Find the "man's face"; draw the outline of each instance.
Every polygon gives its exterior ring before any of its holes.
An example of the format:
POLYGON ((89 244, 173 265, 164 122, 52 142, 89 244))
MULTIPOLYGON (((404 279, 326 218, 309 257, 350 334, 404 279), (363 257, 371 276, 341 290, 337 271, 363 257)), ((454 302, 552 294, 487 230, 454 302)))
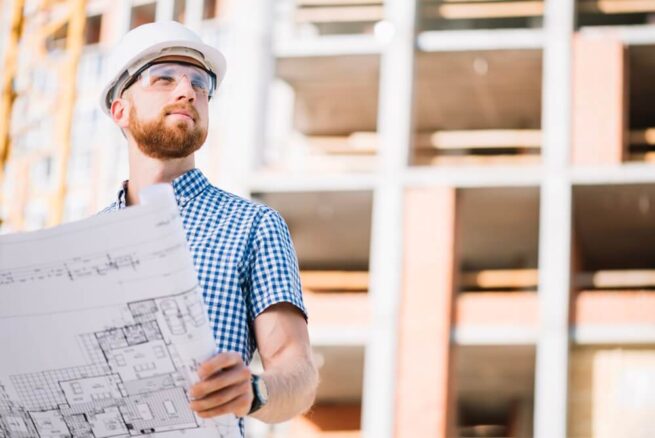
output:
POLYGON ((150 87, 139 81, 131 86, 124 92, 123 97, 127 99, 130 105, 127 128, 132 135, 140 150, 146 155, 152 158, 163 160, 186 157, 200 148, 204 143, 207 137, 208 115, 208 98, 206 94, 197 92, 192 83, 193 79, 186 76, 180 76, 174 87, 150 87))

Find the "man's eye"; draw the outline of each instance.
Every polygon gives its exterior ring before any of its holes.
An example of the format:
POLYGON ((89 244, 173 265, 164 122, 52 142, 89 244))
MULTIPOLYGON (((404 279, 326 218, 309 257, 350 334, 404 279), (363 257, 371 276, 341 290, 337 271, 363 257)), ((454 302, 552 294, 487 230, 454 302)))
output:
POLYGON ((170 83, 174 80, 172 77, 168 76, 157 76, 152 79, 152 83, 158 83, 163 84, 170 83))

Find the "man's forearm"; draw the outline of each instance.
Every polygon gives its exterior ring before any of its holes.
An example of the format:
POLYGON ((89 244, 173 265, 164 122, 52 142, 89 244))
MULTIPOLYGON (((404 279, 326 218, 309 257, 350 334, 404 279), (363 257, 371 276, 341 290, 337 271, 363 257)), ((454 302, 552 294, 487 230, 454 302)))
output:
POLYGON ((294 361, 293 365, 283 368, 276 368, 268 369, 261 375, 265 382, 269 393, 269 400, 267 404, 251 416, 267 423, 276 423, 286 421, 299 414, 307 411, 313 404, 318 383, 318 373, 312 359, 294 361))

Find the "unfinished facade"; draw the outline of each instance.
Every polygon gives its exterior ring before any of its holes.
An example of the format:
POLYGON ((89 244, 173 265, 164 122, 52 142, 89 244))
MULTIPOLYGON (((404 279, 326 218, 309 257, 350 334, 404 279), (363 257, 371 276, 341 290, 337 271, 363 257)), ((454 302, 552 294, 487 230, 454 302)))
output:
MULTIPOLYGON (((65 187, 62 221, 84 218, 109 203, 128 171, 123 137, 97 109, 97 92, 106 52, 128 29, 149 21, 174 19, 186 23, 227 54, 229 74, 211 105, 210 135, 196 162, 215 185, 277 208, 287 221, 298 252, 312 341, 322 377, 317 403, 310 413, 275 427, 251 421, 247 427, 252 437, 512 437, 565 438, 655 436, 655 425, 649 417, 655 406, 655 112, 651 105, 655 97, 655 2, 612 0, 185 0, 87 1, 85 38, 77 72, 75 112, 67 167, 56 164, 62 155, 49 141, 57 125, 52 102, 64 78, 51 75, 44 60, 23 66, 31 74, 16 81, 11 153, 2 189, 3 232, 46 226, 59 186, 65 187)), ((47 60, 65 52, 65 31, 48 36, 47 60)), ((2 33, 7 34, 11 0, 2 3, 2 33)))

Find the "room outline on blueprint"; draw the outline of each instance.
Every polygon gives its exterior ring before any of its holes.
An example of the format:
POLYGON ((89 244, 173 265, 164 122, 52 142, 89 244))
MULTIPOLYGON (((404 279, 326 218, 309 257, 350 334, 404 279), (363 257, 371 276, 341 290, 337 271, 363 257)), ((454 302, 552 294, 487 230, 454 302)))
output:
POLYGON ((200 418, 190 409, 187 388, 197 380, 196 370, 199 364, 213 354, 216 348, 193 263, 187 248, 180 217, 170 188, 166 188, 163 200, 140 206, 43 231, 0 237, 0 438, 104 438, 149 435, 159 438, 182 436, 190 438, 239 438, 241 434, 236 416, 228 415, 208 420, 200 418))
POLYGON ((80 334, 79 338, 86 355, 93 359, 91 364, 10 376, 11 383, 27 405, 23 406, 9 400, 4 388, 0 386, 0 437, 3 429, 10 434, 6 437, 93 437, 102 438, 198 428, 199 424, 188 407, 188 399, 184 388, 187 384, 183 365, 170 341, 170 336, 187 335, 187 327, 198 327, 204 324, 204 309, 195 290, 174 296, 128 303, 128 309, 134 319, 133 324, 109 328, 100 332, 80 334))

